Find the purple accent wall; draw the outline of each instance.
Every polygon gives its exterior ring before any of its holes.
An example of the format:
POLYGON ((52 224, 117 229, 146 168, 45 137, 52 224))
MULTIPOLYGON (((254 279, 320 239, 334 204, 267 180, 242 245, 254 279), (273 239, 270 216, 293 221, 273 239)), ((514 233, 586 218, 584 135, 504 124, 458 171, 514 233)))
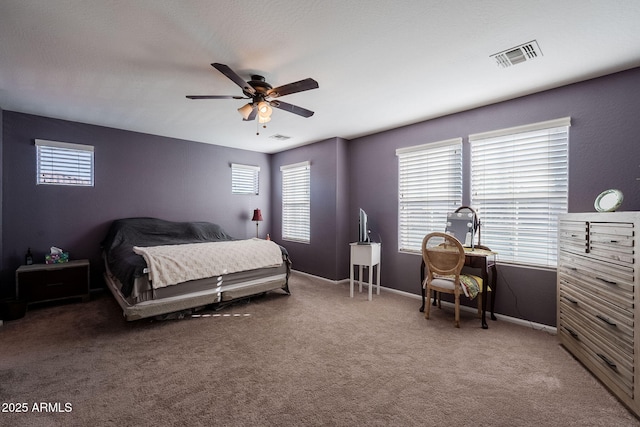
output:
MULTIPOLYGON (((635 179, 640 176, 640 125, 637 117, 640 110, 640 68, 631 70, 448 116, 352 140, 349 144, 349 157, 351 178, 349 215, 354 216, 359 206, 367 211, 371 223, 372 235, 380 234, 382 243, 381 278, 382 285, 416 294, 420 293, 419 267, 421 260, 420 255, 399 254, 397 245, 398 171, 395 149, 458 137, 463 137, 465 189, 464 204, 468 204, 469 173, 468 134, 505 128, 569 116, 571 120, 569 154, 569 212, 594 212, 593 201, 601 191, 611 188, 619 188, 624 194, 624 202, 619 210, 632 211, 640 210, 640 182, 635 179)), ((549 325, 556 325, 556 272, 547 270, 499 266, 496 312, 549 325)), ((348 269, 342 275, 347 278, 348 269)))
POLYGON ((4 171, 3 154, 4 150, 3 145, 4 138, 3 125, 3 118, 4 116, 3 111, 0 107, 0 296, 4 295, 3 294, 2 289, 2 275, 4 259, 3 254, 3 207, 4 200, 3 191, 3 169, 4 171))
POLYGON ((260 153, 168 138, 14 112, 3 111, 3 193, 2 280, 0 295, 13 295, 15 269, 23 262, 26 249, 31 246, 36 262, 41 262, 51 246, 57 246, 69 251, 72 259, 87 258, 91 261, 92 287, 100 287, 102 270, 99 245, 112 220, 124 217, 149 216, 178 221, 207 221, 219 223, 233 237, 246 238, 255 236, 255 223, 250 221, 253 209, 261 208, 264 220, 260 225, 261 237, 265 234, 274 215, 271 210, 269 155, 260 153), (91 145, 95 146, 95 186, 90 188, 43 185, 36 185, 36 152, 33 139, 44 139, 91 145), (256 196, 231 195, 231 162, 260 166, 260 194, 256 196))
MULTIPOLYGON (((338 281, 349 277, 349 243, 357 238, 357 213, 360 206, 368 213, 372 239, 382 242, 381 285, 419 295, 419 256, 397 253, 397 148, 461 137, 464 141, 465 192, 469 185, 468 134, 571 116, 569 159, 569 212, 592 212, 595 196, 609 187, 622 190, 625 198, 621 211, 640 211, 640 143, 640 125, 636 117, 640 109, 640 67, 631 70, 347 141, 335 138, 270 155, 0 110, 0 149, 2 174, 0 266, 2 270, 0 296, 13 294, 14 273, 29 245, 40 260, 52 244, 70 250, 72 258, 88 258, 92 261, 93 287, 101 286, 99 243, 112 219, 131 216, 154 216, 177 221, 198 220, 217 222, 235 237, 253 237, 256 224, 250 221, 252 210, 261 207, 265 221, 260 224, 261 238, 268 233, 289 250, 296 270, 338 281), (33 140, 37 138, 95 145, 96 149, 96 185, 93 189, 35 185, 35 149, 33 140), (281 166, 308 160, 311 164, 311 244, 281 241, 281 166), (259 196, 231 196, 230 165, 234 162, 261 166, 259 196)), ((499 265, 496 312, 552 326, 556 324, 556 271, 499 265)))
POLYGON ((334 138, 272 155, 271 169, 272 177, 272 207, 275 218, 281 218, 282 210, 281 206, 282 186, 280 166, 306 161, 311 162, 311 217, 310 244, 282 241, 282 225, 279 219, 272 223, 272 238, 287 248, 292 258, 294 269, 334 280, 342 279, 349 266, 349 234, 350 218, 348 214, 349 187, 348 154, 348 142, 340 138, 334 138))

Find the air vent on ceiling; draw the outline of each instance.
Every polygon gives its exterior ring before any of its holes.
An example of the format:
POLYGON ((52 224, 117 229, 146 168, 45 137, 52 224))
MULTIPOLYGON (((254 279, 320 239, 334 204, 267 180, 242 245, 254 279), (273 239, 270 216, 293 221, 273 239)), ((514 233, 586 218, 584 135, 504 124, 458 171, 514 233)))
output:
POLYGON ((503 68, 506 68, 521 63, 535 59, 543 55, 536 40, 532 41, 490 56, 495 60, 497 65, 503 68))
POLYGON ((287 140, 291 138, 290 136, 286 136, 281 134, 275 134, 269 137, 269 138, 278 140, 279 141, 283 141, 287 140))

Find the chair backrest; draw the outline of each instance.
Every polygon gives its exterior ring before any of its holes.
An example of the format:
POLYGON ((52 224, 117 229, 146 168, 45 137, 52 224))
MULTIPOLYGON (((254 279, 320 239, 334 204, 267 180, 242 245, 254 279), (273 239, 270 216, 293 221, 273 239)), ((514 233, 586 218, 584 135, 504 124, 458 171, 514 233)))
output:
POLYGON ((464 248, 460 242, 455 237, 445 233, 439 232, 434 232, 425 236, 422 243, 422 253, 424 262, 427 267, 430 274, 451 275, 458 275, 464 266, 465 260, 465 255, 464 248))

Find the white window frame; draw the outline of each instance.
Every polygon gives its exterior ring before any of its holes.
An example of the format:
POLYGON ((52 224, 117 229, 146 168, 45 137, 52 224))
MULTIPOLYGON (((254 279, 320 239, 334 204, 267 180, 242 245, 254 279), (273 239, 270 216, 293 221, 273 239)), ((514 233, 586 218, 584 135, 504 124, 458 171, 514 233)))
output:
POLYGON ((231 164, 232 176, 232 194, 243 195, 259 195, 259 177, 260 167, 258 166, 246 165, 233 163, 231 164))
POLYGON ((87 186, 94 187, 94 146, 37 139, 35 140, 36 150, 36 185, 45 185, 87 186))
POLYGON ((395 154, 398 158, 398 247, 400 252, 421 253, 422 240, 426 234, 436 231, 444 232, 446 225, 447 213, 452 212, 462 204, 463 167, 462 162, 462 137, 453 139, 398 149, 395 154))
POLYGON ((280 170, 282 175, 282 236, 283 240, 303 243, 310 243, 310 162, 306 161, 299 163, 281 166, 280 170))
POLYGON ((570 117, 505 129, 469 135, 471 150, 471 204, 477 211, 482 223, 481 228, 482 243, 498 253, 500 262, 548 268, 555 268, 557 264, 557 229, 558 215, 568 212, 568 153, 570 117))

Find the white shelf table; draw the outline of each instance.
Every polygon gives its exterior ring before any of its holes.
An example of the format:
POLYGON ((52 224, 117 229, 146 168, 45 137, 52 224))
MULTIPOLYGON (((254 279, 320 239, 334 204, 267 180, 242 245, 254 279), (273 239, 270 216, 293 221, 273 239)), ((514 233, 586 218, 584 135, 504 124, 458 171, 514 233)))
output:
POLYGON ((354 290, 354 265, 359 265, 359 271, 358 279, 359 287, 359 291, 362 292, 363 270, 366 265, 369 269, 368 280, 368 300, 372 301, 373 275, 374 266, 376 267, 377 275, 376 279, 377 291, 378 296, 380 293, 380 257, 381 243, 376 243, 364 244, 350 243, 350 297, 353 298, 354 290))

